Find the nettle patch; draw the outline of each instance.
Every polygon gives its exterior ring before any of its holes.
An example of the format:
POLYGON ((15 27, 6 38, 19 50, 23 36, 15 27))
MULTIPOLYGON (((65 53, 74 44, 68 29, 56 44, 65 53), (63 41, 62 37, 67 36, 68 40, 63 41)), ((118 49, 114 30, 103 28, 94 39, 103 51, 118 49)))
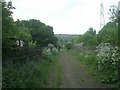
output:
POLYGON ((98 45, 97 50, 97 56, 96 54, 97 60, 97 70, 103 72, 104 72, 104 76, 108 76, 104 78, 103 81, 103 82, 112 83, 110 82, 115 82, 117 80, 118 70, 118 61, 120 58, 118 51, 118 47, 116 46, 111 45, 108 43, 100 43, 102 44, 98 45))

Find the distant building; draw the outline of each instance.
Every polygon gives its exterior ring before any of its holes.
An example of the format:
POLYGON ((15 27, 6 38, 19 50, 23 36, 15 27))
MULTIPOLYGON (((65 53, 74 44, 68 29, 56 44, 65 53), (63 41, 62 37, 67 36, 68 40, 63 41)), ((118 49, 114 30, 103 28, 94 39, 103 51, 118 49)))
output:
POLYGON ((77 51, 82 51, 84 48, 84 43, 79 43, 74 45, 74 49, 77 51))

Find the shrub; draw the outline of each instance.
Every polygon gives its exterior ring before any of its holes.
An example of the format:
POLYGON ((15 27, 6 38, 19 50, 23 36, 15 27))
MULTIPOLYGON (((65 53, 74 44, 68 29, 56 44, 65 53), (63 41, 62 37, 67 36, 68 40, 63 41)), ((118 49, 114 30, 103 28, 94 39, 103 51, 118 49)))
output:
POLYGON ((2 84, 3 88, 45 88, 48 84, 49 76, 51 68, 55 62, 56 61, 56 57, 52 55, 43 55, 42 58, 40 58, 37 60, 28 61, 24 64, 20 65, 22 64, 18 65, 19 64, 12 65, 8 65, 3 67, 3 73, 2 82, 3 82, 2 84))
POLYGON ((72 43, 66 43, 66 45, 65 46, 67 50, 70 50, 72 47, 72 43))
POLYGON ((118 73, 118 61, 120 57, 118 53, 118 47, 117 46, 113 46, 108 43, 101 43, 97 48, 97 53, 96 58, 97 56, 97 67, 98 71, 102 72, 102 75, 104 72, 104 78, 102 78, 102 82, 105 83, 107 83, 116 82, 118 73))

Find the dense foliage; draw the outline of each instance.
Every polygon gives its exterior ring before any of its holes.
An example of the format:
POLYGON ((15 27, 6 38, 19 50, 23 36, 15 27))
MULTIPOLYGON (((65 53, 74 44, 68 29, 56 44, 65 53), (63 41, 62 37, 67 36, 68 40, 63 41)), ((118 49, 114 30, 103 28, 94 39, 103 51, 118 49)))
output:
POLYGON ((113 46, 108 43, 101 43, 97 48, 97 53, 98 51, 97 55, 98 59, 97 57, 98 63, 98 69, 101 70, 107 70, 105 69, 109 70, 112 66, 114 70, 116 73, 117 68, 117 64, 119 59, 118 51, 118 47, 117 46, 113 46))
POLYGON ((3 40, 2 40, 3 42, 3 46, 10 46, 10 44, 8 44, 8 39, 6 38, 9 38, 12 37, 10 38, 15 37, 15 33, 16 33, 14 22, 12 18, 12 11, 10 10, 15 9, 12 5, 12 3, 11 2, 7 3, 5 2, 0 2, 1 3, 2 3, 2 36, 3 40))
POLYGON ((72 49, 72 43, 68 42, 65 44, 65 48, 68 50, 72 49))
POLYGON ((97 69, 101 72, 106 72, 104 73, 108 76, 107 77, 102 79, 103 81, 103 83, 109 83, 107 84, 112 83, 113 83, 117 82, 118 78, 117 80, 118 76, 118 61, 120 58, 118 51, 118 47, 117 46, 113 46, 108 43, 101 43, 97 48, 98 51, 96 52, 98 52, 97 55, 96 54, 98 64, 97 65, 97 69))
POLYGON ((96 34, 96 30, 92 29, 94 28, 89 28, 89 30, 82 35, 79 36, 77 43, 84 43, 84 45, 88 48, 94 48, 97 44, 96 34))
POLYGON ((58 58, 57 54, 56 56, 50 55, 45 55, 41 58, 36 59, 38 60, 27 61, 27 63, 20 65, 22 64, 18 64, 12 65, 10 64, 4 67, 3 68, 2 86, 4 88, 48 88, 49 84, 50 76, 51 72, 50 71, 52 70, 52 66, 55 64, 58 59, 58 58))
POLYGON ((117 44, 118 30, 117 32, 118 28, 117 30, 118 27, 116 23, 112 22, 108 22, 99 32, 97 35, 97 42, 98 40, 99 44, 102 43, 109 43, 113 45, 117 45, 117 44))
POLYGON ((54 28, 43 23, 38 20, 34 19, 26 20, 20 20, 14 21, 12 15, 12 9, 14 9, 16 8, 12 6, 12 2, 1 2, 0 0, 0 3, 2 3, 2 56, 3 62, 2 60, 3 70, 2 76, 3 74, 2 80, 2 84, 3 88, 38 88, 42 87, 41 88, 48 84, 48 78, 50 73, 50 69, 54 63, 56 59, 56 57, 52 55, 46 55, 42 53, 44 48, 45 47, 50 43, 57 45, 57 39, 54 34, 53 29, 54 28), (23 45, 21 47, 20 44, 22 41, 23 45))
POLYGON ((17 21, 17 22, 19 26, 19 23, 23 24, 24 26, 28 28, 32 37, 33 42, 37 41, 36 42, 36 44, 39 46, 43 47, 47 45, 48 43, 52 43, 52 44, 56 45, 57 39, 54 35, 53 28, 53 27, 46 25, 38 20, 32 19, 28 20, 17 21))
POLYGON ((96 34, 95 30, 93 28, 89 28, 89 30, 82 35, 79 36, 79 38, 77 38, 77 43, 82 43, 84 44, 84 48, 87 48, 87 50, 83 49, 80 49, 85 51, 81 51, 79 55, 77 55, 78 59, 79 59, 86 64, 91 67, 93 71, 97 71, 96 72, 92 72, 97 76, 97 79, 101 81, 102 84, 106 84, 106 86, 111 87, 118 87, 118 83, 120 83, 118 76, 119 74, 118 65, 120 58, 119 48, 118 41, 118 17, 117 19, 118 14, 118 10, 117 6, 114 6, 114 5, 110 7, 109 12, 110 18, 110 22, 109 22, 96 34), (95 47, 93 48, 88 48, 90 47, 95 47), (87 53, 90 52, 92 53, 87 53))
MULTIPOLYGON (((95 72, 92 74, 97 75, 97 76, 100 81, 104 84, 114 84, 116 88, 116 86, 118 82, 120 83, 118 79, 118 63, 120 59, 120 55, 118 50, 119 48, 117 44, 118 44, 118 18, 117 20, 118 13, 118 9, 116 6, 112 6, 109 10, 110 19, 111 21, 106 24, 97 34, 96 30, 92 28, 89 28, 88 31, 78 37, 75 41, 75 43, 83 43, 84 51, 86 48, 86 51, 78 52, 74 54, 77 55, 78 59, 90 67, 95 72)), ((50 43, 54 44, 56 46, 58 45, 57 41, 58 41, 54 34, 53 29, 54 28, 50 26, 43 23, 39 20, 34 19, 26 20, 20 20, 14 21, 12 17, 12 10, 16 8, 12 6, 12 2, 1 2, 0 0, 0 3, 2 3, 2 49, 2 53, 3 59, 7 57, 10 59, 7 61, 10 61, 13 55, 14 57, 16 53, 12 53, 15 52, 19 51, 23 54, 18 53, 18 54, 21 58, 21 56, 29 53, 25 51, 29 48, 36 48, 40 47, 41 51, 37 52, 41 54, 42 50, 50 43), (20 50, 23 48, 18 48, 16 45, 16 40, 23 40, 25 44, 24 47, 28 47, 24 51, 20 50)), ((28 63, 25 62, 24 64, 19 63, 14 65, 12 65, 8 62, 6 66, 3 67, 4 70, 3 75, 3 87, 44 87, 44 82, 45 84, 48 77, 48 71, 53 62, 50 58, 46 58, 44 57, 43 61, 36 62, 32 61, 29 61, 28 56, 26 55, 24 61, 25 59, 28 63), (48 60, 46 63, 44 59, 48 60), (45 70, 46 72, 43 71, 45 70)), ((66 42, 68 41, 61 38, 58 42, 62 45, 61 46, 65 45, 66 49, 71 49, 74 43, 74 41, 70 43, 66 42)))
POLYGON ((23 20, 19 21, 21 20, 14 21, 12 17, 12 9, 14 9, 16 8, 12 6, 12 2, 1 2, 2 4, 2 37, 3 41, 2 39, 3 53, 3 58, 9 56, 10 53, 8 51, 12 52, 11 53, 15 51, 12 49, 16 48, 17 44, 16 46, 16 41, 19 40, 25 41, 24 42, 24 47, 28 47, 26 48, 33 47, 40 47, 41 49, 45 47, 50 43, 55 44, 53 45, 57 46, 57 39, 54 34, 53 29, 54 28, 43 23, 38 20, 34 19, 27 20, 23 20), (9 53, 6 53, 7 52, 9 53))

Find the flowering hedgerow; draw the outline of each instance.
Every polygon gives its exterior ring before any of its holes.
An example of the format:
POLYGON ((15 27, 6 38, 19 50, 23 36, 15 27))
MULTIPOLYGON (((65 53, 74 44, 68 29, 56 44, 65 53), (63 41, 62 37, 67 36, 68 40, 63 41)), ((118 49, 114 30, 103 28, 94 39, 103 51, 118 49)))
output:
POLYGON ((97 60, 97 69, 98 71, 107 72, 105 73, 109 75, 107 78, 115 79, 117 77, 118 71, 118 60, 120 60, 120 57, 118 51, 118 47, 116 46, 114 46, 108 43, 100 43, 102 44, 98 45, 96 52, 97 50, 97 56, 96 54, 97 60))
POLYGON ((97 50, 97 56, 98 66, 97 66, 99 70, 103 69, 101 70, 107 69, 111 69, 112 68, 116 69, 118 64, 118 61, 120 57, 119 58, 118 47, 117 46, 113 46, 108 43, 100 43, 102 44, 98 45, 97 50))

